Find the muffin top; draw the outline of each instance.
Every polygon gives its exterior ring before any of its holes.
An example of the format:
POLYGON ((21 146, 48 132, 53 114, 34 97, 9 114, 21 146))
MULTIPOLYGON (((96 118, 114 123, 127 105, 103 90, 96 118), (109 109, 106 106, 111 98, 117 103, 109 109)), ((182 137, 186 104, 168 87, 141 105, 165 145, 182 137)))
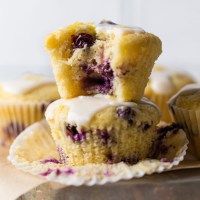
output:
MULTIPOLYGON (((129 111, 123 109, 127 108, 131 108, 132 107, 136 109, 141 105, 145 105, 155 111, 156 111, 157 115, 157 121, 159 121, 160 117, 160 111, 158 107, 152 102, 146 98, 142 98, 140 101, 136 102, 124 102, 115 100, 106 95, 102 95, 98 94, 100 95, 90 96, 80 96, 75 98, 69 99, 60 99, 50 104, 46 111, 45 115, 47 120, 50 120, 55 119, 55 115, 54 115, 56 111, 57 109, 60 113, 60 109, 62 110, 65 105, 69 108, 68 109, 66 113, 65 112, 66 121, 72 124, 76 124, 78 129, 83 126, 86 126, 90 121, 97 113, 105 108, 114 107, 120 107, 121 109, 119 116, 120 115, 125 115, 129 113, 129 111)), ((108 116, 110 116, 110 114, 108 111, 108 116)))
POLYGON ((169 104, 170 107, 174 105, 178 106, 179 107, 191 110, 192 109, 200 109, 200 84, 192 84, 188 85, 183 88, 175 95, 170 99, 169 104))
POLYGON ((59 96, 55 82, 51 79, 43 76, 31 74, 29 74, 24 76, 17 80, 13 80, 0 82, 0 100, 3 101, 7 100, 12 101, 51 101, 55 100, 59 98, 59 96))
POLYGON ((151 92, 152 92, 163 95, 172 95, 179 91, 181 88, 188 84, 194 83, 196 82, 193 77, 186 72, 174 70, 167 69, 163 67, 159 66, 155 66, 153 71, 149 79, 150 79, 148 84, 145 90, 145 95, 151 94, 151 92))

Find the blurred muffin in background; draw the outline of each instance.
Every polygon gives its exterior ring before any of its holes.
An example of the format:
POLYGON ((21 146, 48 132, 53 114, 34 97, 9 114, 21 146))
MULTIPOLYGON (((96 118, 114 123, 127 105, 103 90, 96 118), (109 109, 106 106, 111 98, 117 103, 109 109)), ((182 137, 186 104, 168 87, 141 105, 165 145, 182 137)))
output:
POLYGON ((167 103, 169 99, 183 87, 188 84, 194 83, 196 82, 194 78, 189 74, 185 72, 175 70, 167 69, 161 66, 155 66, 153 71, 149 79, 144 95, 148 98, 152 100, 158 105, 161 110, 162 114, 162 116, 161 120, 167 122, 171 122, 172 120, 170 116, 170 115, 167 103))
POLYGON ((178 93, 171 98, 169 102, 169 107, 171 112, 174 119, 185 131, 189 140, 189 153, 195 156, 200 159, 200 84, 190 84, 181 89, 178 93))
POLYGON ((49 78, 33 74, 29 74, 20 78, 19 80, 15 80, 0 82, 0 145, 4 146, 10 144, 18 134, 22 131, 28 126, 33 123, 44 118, 44 113, 48 104, 55 100, 59 98, 59 96, 55 82, 49 78))

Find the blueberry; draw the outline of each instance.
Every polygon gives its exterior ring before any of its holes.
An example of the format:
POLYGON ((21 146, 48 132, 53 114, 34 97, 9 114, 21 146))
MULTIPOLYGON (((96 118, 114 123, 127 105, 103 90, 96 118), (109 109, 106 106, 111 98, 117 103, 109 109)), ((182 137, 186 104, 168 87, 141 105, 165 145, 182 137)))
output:
POLYGON ((110 96, 113 92, 113 84, 112 82, 114 78, 114 74, 109 62, 107 61, 102 64, 86 65, 81 65, 80 68, 84 71, 86 72, 87 76, 82 80, 83 82, 84 88, 88 91, 97 91, 98 93, 105 94, 110 94, 110 96))
POLYGON ((162 140, 166 135, 168 132, 173 132, 171 133, 176 134, 180 128, 180 126, 178 124, 174 123, 170 124, 172 125, 162 126, 157 129, 158 136, 158 140, 162 140))
POLYGON ((77 132, 76 126, 71 125, 73 126, 69 125, 71 124, 66 124, 66 134, 70 136, 74 136, 74 135, 78 134, 78 130, 77 132))
POLYGON ((73 49, 79 48, 90 47, 94 44, 95 40, 94 36, 91 35, 86 33, 81 33, 75 36, 72 36, 73 45, 73 49))
POLYGON ((66 126, 66 135, 72 139, 74 141, 80 141, 82 142, 85 138, 85 133, 86 135, 85 131, 81 131, 80 133, 78 132, 76 126, 71 125, 67 123, 66 126))
POLYGON ((109 141, 111 137, 110 138, 110 133, 106 130, 99 130, 98 128, 97 133, 98 135, 101 140, 102 143, 104 144, 108 144, 109 141))
POLYGON ((140 126, 138 127, 144 132, 146 132, 151 126, 152 125, 147 122, 142 122, 140 126))
POLYGON ((75 135, 74 135, 73 139, 75 140, 73 141, 80 141, 81 142, 85 140, 85 135, 87 134, 83 131, 81 131, 81 132, 75 135))
POLYGON ((116 110, 118 117, 124 120, 125 120, 130 124, 132 124, 134 120, 133 118, 136 116, 136 112, 130 107, 126 106, 121 106, 116 108, 118 109, 116 110))
POLYGON ((58 176, 62 173, 60 169, 58 167, 55 172, 57 176, 58 176))

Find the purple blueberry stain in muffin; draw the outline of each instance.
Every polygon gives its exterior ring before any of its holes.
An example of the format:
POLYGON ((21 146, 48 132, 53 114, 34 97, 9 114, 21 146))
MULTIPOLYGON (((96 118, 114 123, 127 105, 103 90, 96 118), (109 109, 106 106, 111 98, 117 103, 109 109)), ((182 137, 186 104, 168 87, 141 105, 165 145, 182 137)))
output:
POLYGON ((113 164, 114 160, 114 156, 110 151, 107 155, 107 160, 108 158, 107 164, 113 164))
POLYGON ((69 158, 63 151, 63 150, 59 145, 57 148, 57 151, 59 155, 60 159, 60 163, 63 164, 63 163, 67 163, 67 159, 69 158))
POLYGON ((72 37, 72 41, 73 49, 81 48, 90 47, 95 43, 95 37, 93 35, 86 33, 81 33, 77 35, 73 35, 72 37))
POLYGON ((73 175, 75 173, 73 169, 72 168, 68 168, 63 171, 63 172, 68 175, 73 175))
POLYGON ((103 145, 104 143, 104 145, 109 143, 110 140, 111 142, 111 132, 107 131, 108 130, 103 130, 97 129, 97 131, 96 131, 98 136, 100 139, 102 143, 103 145))
POLYGON ((180 127, 178 124, 174 123, 170 124, 172 125, 162 126, 157 129, 158 136, 158 140, 162 140, 167 134, 169 132, 173 132, 171 133, 175 134, 179 131, 180 127))
POLYGON ((167 158, 161 158, 160 161, 163 162, 169 162, 167 158))
POLYGON ((84 130, 83 129, 80 133, 77 131, 77 127, 73 125, 71 125, 67 123, 66 126, 66 135, 74 141, 81 142, 83 142, 85 140, 86 134, 84 130))
POLYGON ((58 176, 62 173, 60 169, 57 168, 55 171, 55 174, 58 176))
POLYGON ((150 127, 151 129, 152 123, 151 124, 148 122, 142 122, 139 127, 140 130, 141 128, 142 132, 146 132, 150 127))
POLYGON ((106 176, 112 176, 113 174, 114 173, 108 170, 103 174, 106 176))
POLYGON ((80 68, 86 73, 86 77, 84 77, 82 81, 83 83, 83 87, 89 92, 95 91, 101 94, 112 94, 113 92, 113 84, 114 74, 112 68, 110 67, 110 63, 109 61, 105 61, 105 62, 101 64, 91 65, 81 65, 80 68))
POLYGON ((42 176, 47 176, 53 172, 53 170, 52 169, 48 169, 48 170, 40 174, 42 176))
POLYGON ((74 141, 78 141, 83 142, 84 141, 86 137, 86 133, 83 131, 81 131, 81 132, 73 136, 74 141))
POLYGON ((131 157, 125 157, 121 158, 121 162, 122 162, 133 165, 134 164, 138 163, 139 159, 137 157, 133 156, 131 157))
POLYGON ((169 150, 169 146, 167 146, 163 144, 159 146, 159 151, 161 155, 166 155, 167 154, 169 150))
POLYGON ((48 158, 50 159, 45 159, 39 162, 43 163, 41 164, 52 163, 59 164, 60 163, 57 159, 53 158, 48 158))
POLYGON ((157 132, 158 136, 156 141, 154 143, 152 147, 152 150, 151 155, 148 156, 151 158, 156 159, 160 156, 164 156, 168 153, 170 149, 172 149, 176 148, 175 146, 170 144, 170 145, 167 146, 163 144, 163 141, 168 134, 175 134, 179 132, 180 126, 177 124, 173 123, 170 125, 162 126, 158 128, 157 127, 157 132))
POLYGON ((119 106, 118 108, 117 106, 116 112, 118 117, 126 121, 130 124, 133 124, 134 120, 135 115, 136 117, 136 113, 131 107, 125 106, 119 106))

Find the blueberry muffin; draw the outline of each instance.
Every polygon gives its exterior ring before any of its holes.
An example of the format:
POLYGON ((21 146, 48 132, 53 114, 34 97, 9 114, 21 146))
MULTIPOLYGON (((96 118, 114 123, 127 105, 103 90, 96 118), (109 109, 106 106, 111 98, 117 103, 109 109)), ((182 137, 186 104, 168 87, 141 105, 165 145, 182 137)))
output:
POLYGON ((192 76, 185 72, 167 69, 163 67, 159 66, 155 66, 153 71, 150 77, 150 79, 145 90, 145 96, 153 101, 158 105, 161 110, 162 114, 162 116, 161 120, 167 122, 171 122, 172 120, 169 111, 167 103, 171 97, 175 94, 183 87, 188 84, 195 83, 195 81, 193 77, 192 76))
POLYGON ((169 107, 175 121, 180 125, 181 125, 187 134, 190 143, 189 144, 189 152, 196 156, 196 157, 200 158, 200 106, 200 84, 191 84, 183 88, 174 96, 170 99, 169 103, 169 107))
POLYGON ((130 27, 119 25, 109 21, 103 21, 99 24, 78 22, 61 29, 50 35, 46 38, 45 46, 51 58, 53 69, 58 87, 59 92, 62 98, 67 99, 76 97, 82 95, 89 95, 102 94, 110 95, 118 100, 127 101, 140 100, 142 97, 150 74, 155 61, 161 53, 161 42, 159 38, 152 34, 146 32, 140 28, 134 27, 130 27))
POLYGON ((17 80, 5 81, 0 83, 0 145, 9 145, 18 134, 22 131, 28 126, 33 123, 44 118, 44 113, 48 104, 53 101, 59 98, 59 96, 55 82, 48 78, 36 75, 27 75, 17 80))
POLYGON ((132 102, 120 102, 103 95, 98 95, 94 96, 81 96, 67 100, 62 99, 54 102, 48 107, 45 115, 50 126, 52 135, 55 141, 62 162, 71 165, 82 165, 90 163, 116 163, 122 161, 129 163, 134 163, 149 156, 151 152, 153 144, 156 138, 156 126, 160 120, 160 116, 158 108, 148 100, 144 99, 136 103, 132 102))

